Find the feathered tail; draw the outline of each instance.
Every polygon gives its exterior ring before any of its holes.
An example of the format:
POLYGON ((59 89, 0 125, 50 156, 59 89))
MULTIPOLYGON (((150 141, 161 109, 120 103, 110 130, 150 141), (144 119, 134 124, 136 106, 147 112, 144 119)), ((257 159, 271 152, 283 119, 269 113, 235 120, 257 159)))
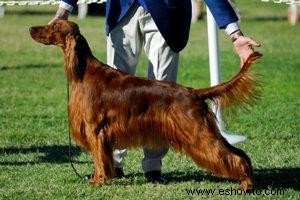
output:
POLYGON ((251 105, 254 100, 258 97, 258 91, 260 83, 257 79, 257 76, 250 72, 249 68, 256 60, 263 56, 259 52, 255 52, 249 56, 249 57, 242 67, 239 73, 229 81, 209 88, 201 89, 197 89, 196 92, 200 98, 205 99, 209 99, 215 102, 218 102, 218 105, 222 108, 226 108, 244 105, 245 104, 249 104, 251 105))

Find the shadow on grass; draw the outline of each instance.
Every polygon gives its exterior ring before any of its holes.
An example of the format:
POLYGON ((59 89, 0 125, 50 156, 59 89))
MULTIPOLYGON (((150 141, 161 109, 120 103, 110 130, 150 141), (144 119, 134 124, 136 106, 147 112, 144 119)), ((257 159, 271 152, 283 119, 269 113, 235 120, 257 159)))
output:
MULTIPOLYGON (((280 189, 288 189, 288 188, 300 191, 300 168, 273 168, 269 169, 258 169, 254 170, 255 182, 255 188, 260 189, 276 188, 280 189)), ((192 181, 199 182, 203 181, 220 182, 228 182, 228 180, 226 179, 216 177, 208 173, 205 173, 201 171, 189 172, 182 172, 174 171, 176 172, 171 172, 165 174, 168 180, 172 182, 179 182, 192 181)))
MULTIPOLYGON (((0 166, 15 166, 36 164, 43 163, 69 163, 69 145, 53 145, 51 146, 42 146, 20 147, 22 148, 14 147, 8 147, 0 149, 0 154, 1 158, 12 156, 18 156, 16 161, 12 160, 6 161, 2 159, 0 161, 0 166), (34 161, 20 161, 19 156, 21 154, 38 154, 38 158, 34 161)), ((268 169, 254 169, 255 179, 255 187, 258 189, 278 188, 283 189, 288 189, 288 188, 300 191, 300 168, 272 168, 268 169)), ((166 178, 170 181, 169 184, 175 183, 186 182, 190 181, 199 182, 203 181, 220 182, 228 182, 228 180, 216 177, 210 174, 203 171, 190 171, 174 171, 165 173, 166 178)), ((143 173, 130 173, 125 176, 125 180, 113 182, 116 184, 125 185, 123 184, 130 185, 147 183, 139 177, 143 177, 143 173)), ((71 153, 73 162, 79 164, 92 162, 90 161, 77 161, 75 157, 79 156, 82 152, 79 147, 71 146, 71 153)))
MULTIPOLYGON (((273 169, 266 169, 254 170, 255 178, 255 189, 291 189, 295 190, 300 191, 300 168, 275 168, 273 169)), ((192 181, 198 183, 205 181, 213 182, 218 183, 223 183, 230 182, 238 184, 238 181, 231 181, 227 179, 221 178, 216 177, 210 174, 203 171, 172 171, 174 172, 169 172, 163 173, 166 177, 170 184, 182 183, 192 181)), ((113 184, 125 186, 126 185, 139 185, 146 184, 146 181, 142 178, 144 173, 131 173, 125 175, 125 179, 117 180, 113 184)))
POLYGON ((12 11, 8 10, 4 13, 7 15, 53 15, 53 10, 45 11, 47 10, 43 10, 39 11, 41 10, 25 9, 21 9, 23 10, 14 10, 12 11))
POLYGON ((59 66, 56 64, 57 65, 51 64, 23 64, 25 65, 15 66, 1 66, 0 64, 0 71, 15 70, 33 69, 44 68, 48 68, 52 67, 51 68, 61 67, 63 66, 59 66))
POLYGON ((257 188, 263 189, 267 189, 268 187, 277 188, 290 188, 295 190, 300 191, 300 168, 276 168, 272 169, 259 169, 254 171, 255 175, 256 185, 257 188))
POLYGON ((257 16, 253 17, 245 17, 245 20, 254 21, 287 21, 287 16, 257 16))
MULTIPOLYGON (((36 164, 43 163, 68 163, 69 161, 69 146, 67 145, 54 145, 50 146, 46 146, 38 147, 40 146, 23 147, 19 148, 15 147, 0 148, 0 154, 2 158, 5 156, 15 155, 26 154, 38 154, 38 158, 36 160, 32 161, 19 161, 19 157, 17 161, 10 160, 8 161, 1 161, 0 159, 0 166, 15 166, 36 164)), ((79 147, 72 146, 70 150, 71 151, 72 161, 75 163, 87 163, 85 162, 81 161, 77 161, 75 160, 77 159, 73 157, 79 156, 82 152, 79 147)))

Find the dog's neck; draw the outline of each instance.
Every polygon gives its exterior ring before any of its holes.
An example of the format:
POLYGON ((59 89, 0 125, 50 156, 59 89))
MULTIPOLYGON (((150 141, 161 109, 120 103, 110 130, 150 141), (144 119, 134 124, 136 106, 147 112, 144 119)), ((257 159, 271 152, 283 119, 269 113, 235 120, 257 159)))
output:
POLYGON ((84 77, 87 67, 91 65, 89 64, 98 60, 93 56, 88 44, 85 38, 81 35, 78 35, 80 36, 77 36, 76 43, 71 45, 71 47, 67 48, 63 48, 64 53, 65 67, 68 79, 71 83, 78 82, 82 81, 84 77))

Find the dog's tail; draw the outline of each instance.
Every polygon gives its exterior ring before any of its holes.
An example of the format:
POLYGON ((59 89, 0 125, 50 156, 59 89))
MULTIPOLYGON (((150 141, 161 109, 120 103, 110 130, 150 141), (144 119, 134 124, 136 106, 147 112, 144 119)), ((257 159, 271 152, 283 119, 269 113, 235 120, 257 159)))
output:
POLYGON ((222 108, 226 108, 249 104, 251 105, 254 100, 258 98, 258 93, 259 89, 260 81, 257 80, 257 76, 250 72, 249 68, 250 68, 251 64, 255 62, 259 58, 263 55, 258 52, 255 52, 249 56, 249 57, 242 67, 239 73, 229 81, 209 88, 195 90, 198 96, 203 99, 209 99, 215 102, 218 102, 218 105, 222 108))

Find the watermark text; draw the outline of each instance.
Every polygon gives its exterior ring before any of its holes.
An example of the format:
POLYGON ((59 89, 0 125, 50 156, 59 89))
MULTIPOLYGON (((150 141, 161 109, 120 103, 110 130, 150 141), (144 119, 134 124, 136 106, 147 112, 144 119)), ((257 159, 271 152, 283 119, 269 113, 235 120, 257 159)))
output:
POLYGON ((188 188, 190 189, 185 189, 186 193, 191 196, 202 195, 218 195, 222 196, 224 195, 228 196, 239 195, 253 195, 257 196, 262 195, 272 195, 270 196, 284 195, 284 190, 282 189, 277 189, 279 188, 274 189, 270 188, 271 189, 251 189, 246 191, 242 189, 231 188, 223 189, 199 189, 193 188, 195 189, 188 188))

